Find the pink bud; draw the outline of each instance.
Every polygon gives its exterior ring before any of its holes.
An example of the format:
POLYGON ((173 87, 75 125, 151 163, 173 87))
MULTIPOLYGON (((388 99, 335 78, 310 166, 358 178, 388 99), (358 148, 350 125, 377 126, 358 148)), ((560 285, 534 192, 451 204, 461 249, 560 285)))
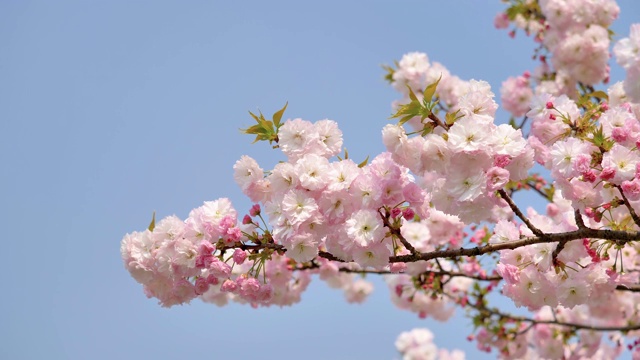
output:
POLYGON ((221 287, 221 291, 225 292, 229 292, 234 293, 237 291, 238 287, 238 285, 232 280, 228 279, 224 281, 221 287))
POLYGON ((593 170, 589 170, 589 171, 582 173, 583 179, 584 181, 592 183, 596 181, 597 177, 594 171, 593 170))
POLYGON ((228 229, 227 228, 226 235, 224 238, 225 242, 228 244, 237 242, 242 236, 242 232, 239 228, 235 227, 233 227, 228 229))
POLYGON ((395 208, 391 209, 391 217, 394 218, 395 218, 401 214, 402 210, 399 208, 395 208))
POLYGON ((231 270, 230 266, 226 263, 221 261, 216 258, 213 258, 213 260, 208 268, 213 275, 217 277, 224 278, 226 278, 230 276, 231 270))
POLYGON ((216 285, 219 284, 219 279, 213 275, 209 274, 207 278, 207 282, 212 285, 216 285))
POLYGON ((602 219, 602 213, 598 212, 597 211, 594 215, 594 219, 596 222, 600 222, 602 219))
POLYGON ((200 256, 202 255, 198 256, 197 255, 195 262, 195 266, 198 268, 204 268, 205 266, 204 260, 204 256, 200 256))
POLYGON ((584 211, 586 216, 589 218, 594 218, 595 214, 595 210, 593 208, 587 207, 584 211))
POLYGON ((261 209, 259 204, 255 204, 251 207, 250 212, 250 214, 253 218, 254 217, 260 214, 261 210, 261 209))
POLYGON ((551 102, 547 102, 546 104, 546 108, 549 109, 553 109, 554 107, 553 103, 551 102))
POLYGON ((411 220, 415 217, 415 213, 413 209, 411 208, 406 208, 403 212, 403 217, 407 220, 411 220))
POLYGON ((196 279, 195 286, 195 291, 197 295, 201 295, 205 293, 209 288, 209 284, 207 280, 203 277, 200 277, 196 279))
POLYGON ((245 215, 243 218, 242 224, 243 223, 244 225, 251 224, 252 222, 252 220, 250 216, 249 215, 245 215))
POLYGON ((201 240, 198 252, 201 255, 210 255, 216 250, 215 246, 208 241, 206 240, 201 240))
POLYGON ((257 294, 260 289, 260 284, 258 280, 252 277, 244 279, 240 285, 240 294, 243 298, 254 299, 257 295, 257 294))
POLYGON ((600 174, 600 178, 603 180, 609 180, 615 177, 616 171, 614 168, 608 167, 602 170, 600 174))
POLYGON ((239 265, 243 264, 247 257, 247 253, 243 250, 239 249, 235 249, 233 256, 233 259, 235 263, 239 265))

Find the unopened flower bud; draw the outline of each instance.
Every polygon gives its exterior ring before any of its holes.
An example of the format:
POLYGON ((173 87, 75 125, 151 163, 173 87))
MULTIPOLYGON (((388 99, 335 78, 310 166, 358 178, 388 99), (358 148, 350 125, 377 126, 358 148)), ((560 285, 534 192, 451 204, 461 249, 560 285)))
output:
POLYGON ((247 253, 243 250, 239 249, 235 249, 233 256, 233 259, 235 263, 239 265, 243 264, 247 257, 247 253))

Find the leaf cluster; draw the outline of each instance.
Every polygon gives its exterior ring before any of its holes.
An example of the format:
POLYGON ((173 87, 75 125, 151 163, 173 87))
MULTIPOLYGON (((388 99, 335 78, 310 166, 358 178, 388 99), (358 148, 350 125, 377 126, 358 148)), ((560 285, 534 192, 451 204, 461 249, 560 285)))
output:
POLYGON ((537 20, 545 18, 537 1, 514 0, 506 1, 511 4, 509 8, 507 8, 506 13, 510 21, 514 21, 518 15, 522 15, 525 19, 529 20, 533 19, 537 20))
POLYGON ((286 103, 284 107, 273 114, 272 120, 267 120, 261 112, 257 115, 249 111, 249 113, 257 123, 257 124, 245 129, 241 129, 242 133, 248 134, 257 135, 253 143, 260 141, 267 141, 271 144, 279 141, 278 136, 278 130, 282 125, 281 120, 285 110, 286 110, 288 103, 286 103))
POLYGON ((437 104, 438 100, 433 100, 437 86, 441 78, 440 77, 437 81, 427 86, 424 91, 422 101, 419 100, 413 90, 408 86, 410 102, 399 107, 396 113, 391 116, 391 118, 401 118, 397 124, 401 126, 410 120, 415 117, 420 117, 421 122, 433 114, 433 110, 437 104))

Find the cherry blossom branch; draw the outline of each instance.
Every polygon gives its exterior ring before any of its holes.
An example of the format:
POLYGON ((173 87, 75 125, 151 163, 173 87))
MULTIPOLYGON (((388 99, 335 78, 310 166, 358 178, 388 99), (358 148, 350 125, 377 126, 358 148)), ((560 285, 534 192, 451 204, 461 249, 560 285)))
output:
MULTIPOLYGON (((240 245, 234 246, 230 246, 222 248, 219 250, 224 251, 228 249, 239 248, 243 250, 254 250, 270 249, 280 253, 284 253, 288 250, 284 246, 280 244, 270 243, 248 244, 244 243, 240 243, 240 245)), ((342 262, 344 263, 345 261, 328 252, 324 251, 319 251, 318 256, 326 259, 331 261, 342 262)))
POLYGON ((338 258, 332 254, 328 252, 324 251, 319 251, 319 256, 328 260, 339 262, 346 262, 343 260, 338 258))
MULTIPOLYGON (((630 232, 617 230, 599 229, 595 229, 584 227, 577 230, 563 233, 542 234, 542 236, 535 236, 527 237, 514 241, 491 244, 470 248, 464 248, 440 250, 425 253, 417 252, 411 254, 391 256, 388 260, 392 263, 425 261, 441 258, 472 257, 503 250, 512 250, 521 247, 530 245, 543 243, 566 242, 586 238, 609 240, 616 241, 616 243, 621 245, 625 243, 636 241, 640 241, 640 232, 630 232)), ((285 247, 279 244, 271 243, 262 243, 260 244, 241 244, 235 247, 245 250, 250 250, 271 249, 283 253, 287 251, 285 247)), ((332 261, 345 262, 345 261, 328 252, 320 251, 319 256, 332 261)), ((399 233, 397 235, 401 241, 409 242, 399 233)))
POLYGON ((527 121, 528 119, 529 118, 525 115, 522 120, 520 124, 518 125, 517 129, 522 129, 527 121))
MULTIPOLYGON (((456 272, 443 270, 437 271, 431 270, 427 270, 420 273, 425 275, 444 276, 452 278, 457 277, 462 277, 480 281, 501 281, 502 277, 498 275, 491 276, 473 275, 460 272, 456 272)), ((353 269, 346 267, 339 267, 339 272, 362 274, 385 275, 396 275, 405 274, 402 272, 394 272, 387 270, 359 269, 353 269)), ((322 266, 314 261, 294 268, 295 271, 301 271, 318 269, 322 266)))
POLYGON ((640 292, 640 285, 634 285, 630 286, 624 285, 618 285, 617 287, 616 285, 616 290, 622 291, 635 292, 640 292))
POLYGON ((603 229, 582 228, 574 231, 562 233, 544 234, 537 236, 526 237, 515 241, 491 244, 470 248, 463 248, 442 250, 424 253, 394 256, 390 257, 390 262, 413 262, 423 260, 429 260, 439 258, 449 258, 477 256, 502 250, 510 250, 525 246, 542 243, 549 243, 574 240, 586 238, 590 238, 616 241, 618 243, 625 243, 635 241, 640 241, 640 232, 631 232, 603 229))
POLYGON ((389 220, 390 215, 386 208, 384 215, 381 210, 383 208, 379 208, 378 211, 382 219, 384 226, 388 228, 392 236, 392 237, 396 237, 400 240, 404 247, 408 250, 413 254, 417 254, 417 250, 413 246, 413 245, 408 242, 401 233, 400 229, 396 227, 392 226, 389 220))
POLYGON ((499 311, 499 310, 487 308, 483 305, 467 303, 467 306, 479 311, 481 314, 497 316, 502 319, 506 319, 518 322, 526 322, 533 325, 542 324, 553 325, 571 328, 577 330, 587 330, 607 332, 612 331, 621 331, 623 332, 636 330, 640 330, 640 324, 624 326, 605 326, 589 325, 569 322, 565 322, 557 320, 539 320, 527 317, 508 314, 499 311))
POLYGON ((432 112, 428 117, 429 119, 433 121, 439 126, 446 130, 449 130, 450 126, 445 123, 434 114, 432 112))
MULTIPOLYGON (((565 244, 569 241, 588 237, 627 242, 640 241, 640 233, 628 233, 623 231, 603 230, 598 230, 585 227, 580 214, 576 209, 576 221, 580 229, 569 233, 547 234, 547 239, 532 237, 526 238, 513 242, 494 244, 473 248, 436 251, 428 253, 418 253, 391 257, 389 262, 415 262, 415 261, 466 256, 474 256, 506 249, 513 249, 524 246, 540 243, 558 241, 559 245, 553 255, 555 259, 562 249, 558 250, 560 244, 565 244), (412 259, 415 255, 419 259, 412 259), (599 236, 586 236, 597 234, 599 236)), ((473 280, 486 281, 501 281, 502 277, 498 275, 491 276, 473 275, 464 273, 447 271, 440 268, 439 271, 426 270, 424 274, 439 276, 458 277, 465 277, 473 280)), ((271 249, 275 251, 284 253, 288 250, 280 244, 266 243, 262 244, 242 244, 238 247, 244 250, 252 250, 271 249)), ((389 274, 403 274, 384 270, 357 270, 341 267, 338 271, 349 273, 372 274, 384 275, 389 274)), ((320 251, 318 256, 327 260, 345 263, 345 261, 326 251, 320 251)), ((640 285, 627 286, 623 285, 618 285, 615 290, 633 292, 640 292, 640 285)), ((316 262, 312 260, 311 265, 305 265, 294 269, 299 271, 320 268, 316 262)))
POLYGON ((579 209, 575 209, 574 213, 574 217, 576 224, 577 225, 579 229, 583 229, 586 228, 586 227, 583 220, 582 215, 579 209))
POLYGON ((635 212, 629 201, 625 195, 620 185, 615 185, 615 186, 619 191, 622 197, 623 201, 625 205, 628 209, 632 218, 637 226, 640 226, 640 218, 635 212))
POLYGON ((552 201, 550 199, 549 201, 548 195, 543 192, 535 186, 535 184, 531 182, 527 182, 526 185, 527 185, 534 191, 540 195, 546 200, 550 202, 552 201))
MULTIPOLYGON (((552 262, 554 266, 558 265, 558 261, 557 258, 562 250, 565 246, 568 241, 569 240, 560 240, 556 246, 556 247, 552 253, 552 262)), ((574 214, 575 221, 579 229, 586 229, 586 227, 583 221, 582 216, 579 210, 580 209, 575 209, 574 214)))
POLYGON ((536 236, 541 237, 547 236, 543 232, 533 225, 529 220, 520 210, 517 206, 503 189, 499 189, 498 192, 502 198, 506 201, 511 209, 526 225, 536 236))

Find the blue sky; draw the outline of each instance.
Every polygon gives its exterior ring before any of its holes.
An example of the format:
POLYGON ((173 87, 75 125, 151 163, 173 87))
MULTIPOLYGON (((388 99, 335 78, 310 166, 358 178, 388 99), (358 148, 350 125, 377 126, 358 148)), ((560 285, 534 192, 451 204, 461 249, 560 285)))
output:
MULTIPOLYGON (((255 309, 236 305, 220 308, 198 302, 165 310, 145 297, 140 286, 125 272, 118 251, 123 234, 146 227, 154 210, 160 217, 175 214, 182 218, 204 201, 228 196, 241 213, 251 207, 232 180, 232 165, 243 153, 252 156, 268 169, 284 157, 264 144, 251 144, 252 138, 241 135, 238 129, 252 124, 247 111, 272 113, 289 101, 286 117, 300 117, 312 121, 328 118, 339 122, 351 157, 360 160, 383 151, 379 134, 391 112, 390 103, 399 97, 384 81, 381 66, 411 51, 423 51, 463 79, 487 79, 497 95, 502 80, 532 68, 531 54, 535 45, 520 32, 515 41, 492 27, 493 16, 504 7, 499 1, 422 2, 412 1, 329 1, 317 2, 283 1, 190 1, 0 1, 0 109, 1 217, 5 233, 0 275, 4 296, 0 297, 0 359, 112 359, 198 357, 221 359, 391 359, 396 355, 393 343, 400 332, 419 326, 431 327, 438 347, 463 348, 470 358, 481 358, 464 338, 472 330, 462 315, 446 325, 423 320, 392 307, 387 290, 379 281, 370 301, 362 305, 347 305, 340 293, 315 280, 301 302, 291 308, 255 309)), ((619 1, 623 13, 613 28, 620 34, 628 35, 629 23, 640 21, 640 2, 619 1)))

